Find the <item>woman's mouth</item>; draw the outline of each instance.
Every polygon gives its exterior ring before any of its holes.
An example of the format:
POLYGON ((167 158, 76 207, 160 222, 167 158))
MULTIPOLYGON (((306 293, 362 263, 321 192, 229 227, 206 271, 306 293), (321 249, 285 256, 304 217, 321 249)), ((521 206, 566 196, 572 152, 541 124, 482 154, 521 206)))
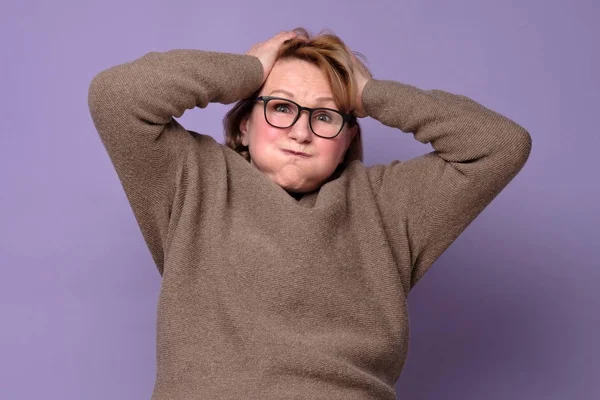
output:
POLYGON ((282 149, 282 151, 286 154, 293 156, 302 157, 310 157, 310 155, 306 153, 302 152, 299 152, 286 149, 282 149))

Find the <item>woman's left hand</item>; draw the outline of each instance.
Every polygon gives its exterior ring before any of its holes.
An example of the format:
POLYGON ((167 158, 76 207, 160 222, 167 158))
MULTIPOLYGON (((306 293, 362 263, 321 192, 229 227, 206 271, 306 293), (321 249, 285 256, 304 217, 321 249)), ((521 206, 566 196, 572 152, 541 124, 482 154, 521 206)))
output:
POLYGON ((353 71, 357 90, 355 104, 355 108, 353 113, 355 117, 359 118, 363 118, 367 116, 367 113, 364 108, 362 101, 362 93, 364 88, 366 84, 371 78, 370 74, 357 59, 353 54, 353 71))

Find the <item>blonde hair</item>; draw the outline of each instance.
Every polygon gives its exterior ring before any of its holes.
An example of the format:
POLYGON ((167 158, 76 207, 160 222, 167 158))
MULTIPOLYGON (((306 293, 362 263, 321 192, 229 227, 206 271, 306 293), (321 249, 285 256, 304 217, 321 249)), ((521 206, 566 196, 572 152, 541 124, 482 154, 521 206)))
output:
MULTIPOLYGON (((357 90, 353 70, 354 58, 365 74, 372 76, 362 62, 355 58, 354 54, 363 57, 358 53, 353 53, 338 36, 328 32, 323 32, 313 37, 303 28, 295 28, 295 32, 306 40, 293 39, 286 42, 280 48, 277 59, 296 59, 306 61, 319 67, 329 82, 335 102, 342 112, 351 114, 356 107, 357 90)), ((248 98, 237 102, 225 116, 223 120, 226 145, 240 154, 247 160, 251 161, 248 147, 243 145, 242 136, 239 127, 244 118, 248 117, 254 107, 254 100, 260 91, 260 89, 248 98)), ((363 150, 360 125, 355 117, 347 125, 356 129, 356 133, 347 151, 340 167, 344 167, 354 160, 363 160, 363 150)))

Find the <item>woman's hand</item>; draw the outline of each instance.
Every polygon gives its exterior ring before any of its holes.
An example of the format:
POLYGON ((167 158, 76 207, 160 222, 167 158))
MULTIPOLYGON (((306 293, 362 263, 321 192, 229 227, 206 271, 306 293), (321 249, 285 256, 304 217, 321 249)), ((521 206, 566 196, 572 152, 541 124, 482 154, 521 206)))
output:
POLYGON ((252 46, 250 50, 246 54, 258 57, 262 64, 264 73, 263 82, 265 82, 276 60, 279 49, 284 42, 298 37, 303 39, 303 37, 292 31, 284 31, 263 42, 260 42, 252 46))
POLYGON ((358 60, 353 54, 353 70, 357 92, 356 94, 355 107, 353 114, 358 118, 363 118, 367 116, 367 114, 363 106, 362 99, 362 93, 365 86, 368 81, 372 78, 371 75, 358 60))

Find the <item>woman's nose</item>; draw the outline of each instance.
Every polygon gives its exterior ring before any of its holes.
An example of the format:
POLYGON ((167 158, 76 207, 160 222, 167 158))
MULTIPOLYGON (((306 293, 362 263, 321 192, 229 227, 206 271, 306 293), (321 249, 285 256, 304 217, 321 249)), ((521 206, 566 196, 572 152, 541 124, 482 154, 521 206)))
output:
POLYGON ((302 143, 304 142, 308 142, 312 140, 312 133, 311 129, 309 125, 309 112, 302 111, 299 118, 296 122, 291 128, 289 135, 291 137, 295 140, 302 143))

